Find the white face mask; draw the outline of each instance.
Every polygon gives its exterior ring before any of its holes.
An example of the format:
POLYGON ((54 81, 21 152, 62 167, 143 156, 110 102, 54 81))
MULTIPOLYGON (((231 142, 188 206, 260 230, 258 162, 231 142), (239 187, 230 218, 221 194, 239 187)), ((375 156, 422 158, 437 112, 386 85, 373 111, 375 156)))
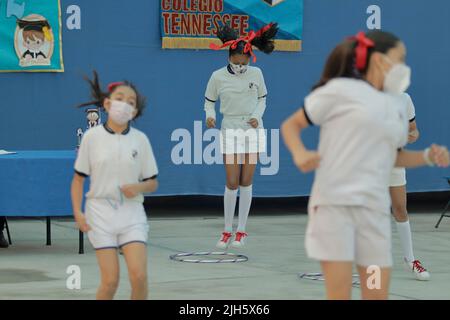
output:
POLYGON ((249 64, 246 65, 234 64, 230 61, 229 63, 231 68, 236 75, 240 75, 245 73, 248 69, 249 64))
POLYGON ((385 75, 383 90, 386 92, 394 94, 401 94, 405 92, 409 87, 411 83, 411 68, 403 63, 393 63, 390 59, 385 56, 386 60, 393 66, 385 75))
POLYGON ((133 113, 135 109, 134 107, 123 101, 111 100, 111 105, 110 109, 108 113, 112 120, 119 125, 124 125, 131 121, 133 117, 133 113))

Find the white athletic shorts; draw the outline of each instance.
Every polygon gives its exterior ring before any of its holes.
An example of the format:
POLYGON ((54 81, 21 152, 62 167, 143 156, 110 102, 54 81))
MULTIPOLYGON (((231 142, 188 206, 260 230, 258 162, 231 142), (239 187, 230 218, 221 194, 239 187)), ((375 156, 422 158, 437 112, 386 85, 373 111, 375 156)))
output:
POLYGON ((262 153, 266 152, 266 134, 262 123, 259 124, 258 128, 254 128, 247 123, 251 118, 250 116, 225 116, 222 121, 221 127, 220 144, 222 154, 235 154, 258 153, 262 153))
POLYGON ((148 239, 148 226, 146 214, 142 203, 133 201, 125 201, 121 204, 115 201, 110 201, 103 199, 87 199, 85 208, 86 220, 91 229, 88 233, 88 237, 91 243, 96 250, 114 248, 119 248, 127 244, 135 242, 140 242, 146 244, 148 239))
POLYGON ((404 186, 407 184, 406 177, 406 172, 405 168, 394 168, 391 174, 390 183, 390 187, 395 187, 404 186))
POLYGON ((364 207, 352 206, 319 206, 310 210, 305 242, 307 254, 310 258, 322 261, 346 261, 353 262, 357 265, 366 267, 374 265, 381 267, 392 267, 391 236, 391 218, 389 214, 377 212, 364 207))

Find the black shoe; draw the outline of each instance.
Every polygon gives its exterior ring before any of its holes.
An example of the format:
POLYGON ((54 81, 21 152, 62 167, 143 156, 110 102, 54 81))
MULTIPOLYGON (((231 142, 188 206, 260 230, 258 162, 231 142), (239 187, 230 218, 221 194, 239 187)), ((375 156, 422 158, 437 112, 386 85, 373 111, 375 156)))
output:
POLYGON ((9 243, 8 242, 5 238, 2 231, 1 233, 0 231, 0 248, 7 248, 9 247, 9 243))

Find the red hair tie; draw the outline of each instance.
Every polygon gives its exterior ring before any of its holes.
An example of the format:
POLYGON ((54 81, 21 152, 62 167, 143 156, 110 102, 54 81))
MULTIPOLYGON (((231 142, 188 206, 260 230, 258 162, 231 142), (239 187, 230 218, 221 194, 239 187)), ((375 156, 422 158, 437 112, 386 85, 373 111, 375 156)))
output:
POLYGON ((357 41, 357 45, 355 49, 356 60, 355 63, 356 68, 360 71, 364 70, 366 68, 367 62, 368 48, 374 47, 376 45, 375 44, 371 39, 367 38, 364 32, 360 32, 355 36, 348 39, 351 40, 355 40, 357 41))
POLYGON ((111 94, 114 90, 114 89, 118 87, 119 86, 124 85, 124 82, 112 82, 114 83, 110 83, 107 88, 108 88, 108 90, 111 94))
POLYGON ((256 56, 253 51, 252 42, 256 37, 260 37, 263 33, 267 32, 273 25, 273 23, 269 23, 271 24, 265 26, 255 33, 254 31, 250 31, 247 36, 243 37, 241 37, 235 40, 231 40, 226 42, 220 46, 213 43, 209 44, 210 49, 215 50, 219 50, 221 49, 229 46, 231 49, 235 49, 237 47, 238 43, 242 41, 246 42, 243 53, 250 53, 250 54, 253 58, 253 60, 254 64, 257 60, 256 56))

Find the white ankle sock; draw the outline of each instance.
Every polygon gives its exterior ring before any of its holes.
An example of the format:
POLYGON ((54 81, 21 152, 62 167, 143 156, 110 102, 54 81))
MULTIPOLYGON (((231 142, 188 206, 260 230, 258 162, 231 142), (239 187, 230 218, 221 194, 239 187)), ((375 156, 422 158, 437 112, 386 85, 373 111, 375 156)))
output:
POLYGON ((237 231, 240 232, 245 232, 247 222, 251 205, 252 199, 252 185, 245 187, 244 186, 240 186, 239 202, 239 222, 237 231))
POLYGON ((225 231, 228 232, 232 232, 233 220, 234 218, 236 202, 238 189, 234 190, 228 189, 228 187, 225 187, 224 200, 224 205, 225 227, 225 231))
POLYGON ((412 238, 410 225, 409 221, 405 221, 407 222, 396 222, 397 230, 398 231, 402 247, 404 256, 407 260, 409 262, 411 262, 415 260, 413 250, 412 238))

